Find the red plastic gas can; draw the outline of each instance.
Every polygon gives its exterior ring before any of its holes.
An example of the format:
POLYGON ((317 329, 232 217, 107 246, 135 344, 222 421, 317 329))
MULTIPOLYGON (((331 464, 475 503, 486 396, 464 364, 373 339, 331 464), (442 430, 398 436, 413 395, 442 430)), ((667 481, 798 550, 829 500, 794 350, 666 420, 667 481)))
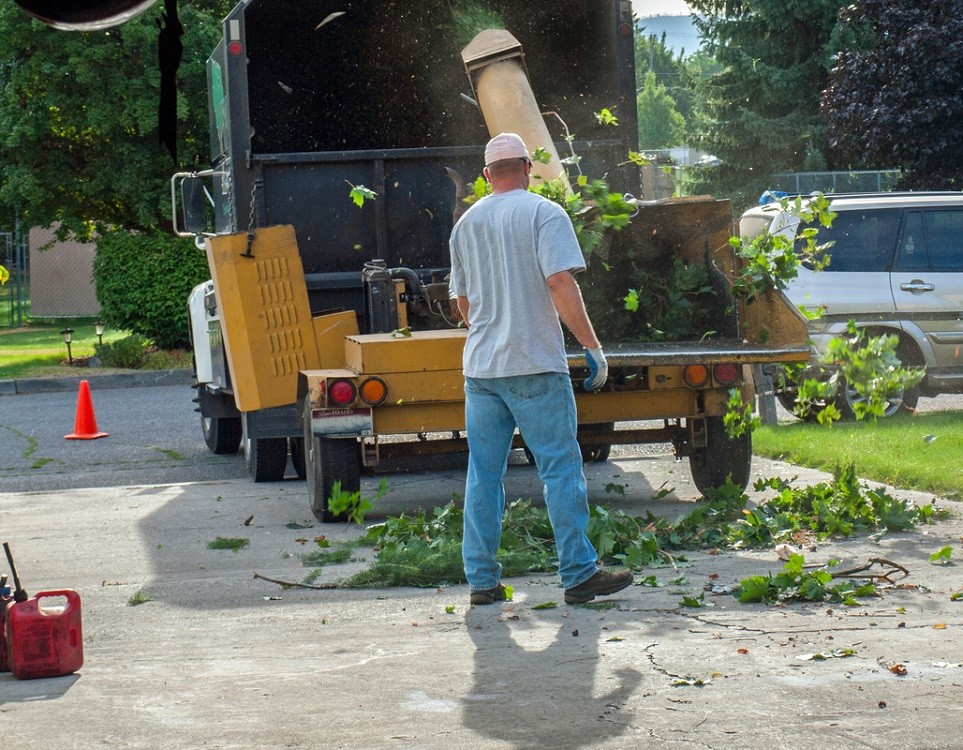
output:
POLYGON ((80 596, 74 590, 42 591, 30 599, 10 604, 7 609, 6 638, 7 656, 10 669, 19 680, 60 676, 70 674, 80 669, 83 664, 83 653, 80 596), (62 598, 66 600, 66 605, 44 606, 43 599, 62 598))

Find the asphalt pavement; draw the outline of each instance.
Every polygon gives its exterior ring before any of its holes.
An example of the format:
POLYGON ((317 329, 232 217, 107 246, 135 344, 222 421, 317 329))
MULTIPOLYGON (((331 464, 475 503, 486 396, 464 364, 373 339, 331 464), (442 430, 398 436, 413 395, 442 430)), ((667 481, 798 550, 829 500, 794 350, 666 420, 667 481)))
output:
MULTIPOLYGON (((300 558, 322 536, 332 541, 357 539, 361 531, 345 524, 319 524, 310 517, 302 481, 255 484, 246 477, 242 456, 216 457, 206 453, 187 385, 91 390, 99 428, 111 436, 97 441, 64 441, 73 426, 76 390, 0 398, 0 541, 9 541, 28 592, 70 587, 82 595, 85 663, 76 675, 27 681, 0 674, 0 728, 5 746, 19 749, 292 748, 636 748, 747 750, 838 748, 958 749, 963 728, 963 603, 949 598, 963 587, 960 506, 937 499, 953 517, 914 532, 823 543, 804 552, 812 564, 839 558, 845 566, 883 557, 905 566, 910 575, 859 606, 797 604, 775 607, 740 604, 725 590, 745 576, 778 571, 782 565, 772 550, 691 553, 673 565, 649 570, 660 586, 636 585, 606 600, 607 607, 566 607, 554 575, 514 578, 515 599, 507 604, 470 608, 467 587, 374 590, 281 588, 252 574, 298 582, 309 572, 300 558), (238 552, 207 548, 217 536, 248 539, 238 552), (949 565, 933 565, 929 556, 946 545, 954 550, 949 565), (682 597, 703 598, 704 607, 684 607, 682 597)), ((592 499, 633 512, 678 515, 694 508, 698 498, 685 466, 665 453, 644 453, 586 466, 592 499)), ((428 470, 389 472, 387 495, 368 516, 374 522, 409 507, 440 507, 462 491, 465 468, 456 465, 428 470)), ((534 470, 520 461, 507 472, 507 496, 539 499, 540 487, 534 470)), ((754 460, 753 477, 798 477, 801 484, 821 481, 826 475, 777 461, 754 460)), ((373 559, 374 549, 360 547, 349 564, 325 567, 316 582, 334 584, 373 559)), ((381 477, 365 477, 362 491, 372 496, 381 477)), ((929 495, 889 490, 920 503, 929 495)))

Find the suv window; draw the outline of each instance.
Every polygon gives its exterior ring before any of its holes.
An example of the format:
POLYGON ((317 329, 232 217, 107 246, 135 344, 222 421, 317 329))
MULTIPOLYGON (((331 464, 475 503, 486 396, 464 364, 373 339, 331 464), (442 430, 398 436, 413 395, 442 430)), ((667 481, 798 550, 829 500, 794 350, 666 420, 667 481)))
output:
POLYGON ((817 240, 820 244, 831 241, 835 243, 828 249, 831 261, 825 272, 859 272, 888 271, 895 251, 895 243, 901 217, 901 209, 874 209, 866 210, 840 211, 829 229, 820 228, 817 240))
POLYGON ((931 271, 954 272, 963 271, 963 211, 935 211, 923 213, 923 221, 929 258, 929 266, 931 271))
POLYGON ((938 271, 943 272, 963 272, 963 210, 912 212, 907 215, 907 219, 899 245, 898 270, 908 272, 938 271))

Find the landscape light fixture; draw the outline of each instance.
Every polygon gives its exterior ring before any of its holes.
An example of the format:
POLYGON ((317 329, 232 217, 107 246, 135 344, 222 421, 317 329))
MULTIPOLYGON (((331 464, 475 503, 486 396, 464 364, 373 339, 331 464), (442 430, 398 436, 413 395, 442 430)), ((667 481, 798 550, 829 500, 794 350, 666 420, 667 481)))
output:
POLYGON ((68 354, 68 364, 73 365, 71 348, 73 329, 68 327, 60 331, 66 345, 68 354))
POLYGON ((95 333, 98 338, 98 343, 101 344, 103 343, 103 336, 105 328, 105 324, 98 318, 94 323, 94 327, 95 333))

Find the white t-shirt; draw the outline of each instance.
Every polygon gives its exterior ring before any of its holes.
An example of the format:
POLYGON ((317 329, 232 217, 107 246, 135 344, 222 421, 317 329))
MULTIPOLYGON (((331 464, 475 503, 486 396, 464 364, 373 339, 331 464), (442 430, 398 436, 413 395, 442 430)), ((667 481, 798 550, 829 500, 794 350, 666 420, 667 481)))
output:
POLYGON ((451 294, 469 298, 469 325, 463 359, 464 375, 476 378, 494 378, 550 372, 568 372, 562 328, 546 282, 549 276, 565 270, 579 271, 585 269, 585 262, 570 220, 561 206, 528 191, 520 189, 483 197, 462 216, 451 234, 451 294))

